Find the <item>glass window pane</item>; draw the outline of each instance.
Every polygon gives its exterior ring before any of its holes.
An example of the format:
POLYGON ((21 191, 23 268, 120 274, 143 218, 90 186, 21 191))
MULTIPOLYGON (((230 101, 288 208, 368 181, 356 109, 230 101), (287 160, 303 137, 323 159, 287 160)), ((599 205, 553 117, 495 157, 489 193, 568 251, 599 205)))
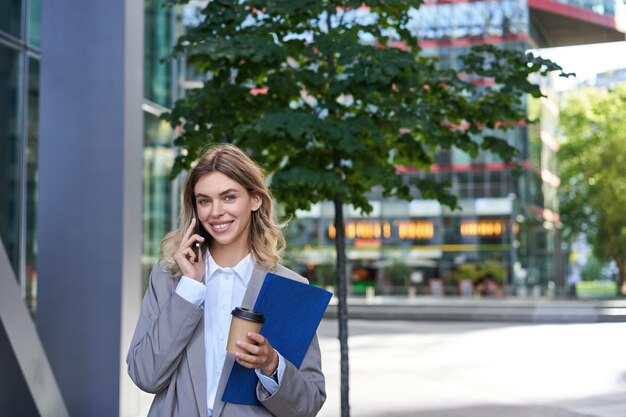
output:
POLYGON ((172 31, 172 22, 170 9, 163 6, 163 0, 149 0, 145 2, 145 18, 144 37, 145 41, 144 56, 144 93, 146 98, 165 107, 171 107, 172 103, 172 63, 168 62, 162 62, 162 59, 169 54, 173 36, 172 31))
POLYGON ((471 158, 468 154, 459 149, 455 148, 453 148, 452 153, 452 161, 453 165, 468 165, 472 163, 472 159, 471 158))
POLYGON ((21 169, 20 164, 21 130, 20 94, 21 54, 0 44, 0 97, 0 235, 16 275, 19 275, 19 244, 20 218, 20 199, 21 169))
POLYGON ((21 36, 22 0, 0 0, 0 30, 8 33, 13 36, 20 38, 21 36))
POLYGON ((174 148, 170 146, 173 133, 168 123, 145 111, 144 116, 144 130, 143 193, 143 265, 146 279, 153 263, 159 260, 160 243, 166 233, 174 228, 175 217, 171 214, 179 212, 175 204, 178 199, 177 182, 170 180, 169 175, 176 155, 174 148))
POLYGON ((30 10, 29 12, 28 41, 32 46, 39 48, 40 46, 40 22, 41 4, 41 0, 30 0, 29 4, 30 10))
POLYGON ((36 210, 38 198, 38 125, 39 119, 38 115, 39 101, 39 61, 30 58, 29 67, 28 92, 28 113, 26 162, 26 228, 25 279, 25 301, 33 314, 36 308, 37 273, 36 266, 37 256, 36 233, 36 210))

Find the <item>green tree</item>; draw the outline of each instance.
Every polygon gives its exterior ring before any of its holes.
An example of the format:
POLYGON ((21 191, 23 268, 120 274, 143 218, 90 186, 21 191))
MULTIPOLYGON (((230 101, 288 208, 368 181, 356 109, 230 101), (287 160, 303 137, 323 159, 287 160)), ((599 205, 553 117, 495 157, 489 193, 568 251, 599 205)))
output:
POLYGON ((626 217, 623 212, 626 205, 626 130, 622 127, 626 116, 626 86, 623 85, 612 90, 602 90, 586 89, 572 93, 565 98, 566 103, 561 112, 561 123, 565 137, 560 150, 561 200, 560 212, 564 226, 564 238, 571 242, 582 233, 591 245, 597 260, 609 257, 614 260, 619 271, 618 289, 622 295, 626 294, 626 217))
POLYGON ((490 277, 498 284, 503 284, 505 280, 507 274, 507 270, 501 263, 496 260, 492 259, 488 259, 479 266, 479 274, 480 278, 490 277))
POLYGON ((410 282, 410 275, 416 269, 400 260, 396 260, 391 263, 385 267, 385 274, 389 279, 392 285, 397 286, 401 286, 408 287, 410 282))
POLYGON ((465 263, 460 265, 459 265, 454 269, 450 271, 450 278, 452 282, 458 285, 462 280, 468 280, 474 283, 480 276, 480 271, 479 267, 475 264, 471 263, 465 263))
POLYGON ((175 143, 187 150, 175 161, 174 176, 190 165, 209 142, 233 142, 244 148, 272 174, 272 187, 277 198, 289 212, 309 208, 314 202, 333 201, 335 212, 337 266, 336 271, 341 362, 341 414, 349 416, 348 387, 347 279, 343 204, 351 204, 364 212, 372 210, 366 196, 376 185, 388 196, 410 199, 412 188, 420 191, 422 198, 435 199, 456 208, 456 198, 446 191, 446 185, 421 179, 409 185, 398 166, 429 170, 437 150, 456 147, 475 157, 480 150, 493 152, 508 161, 514 157, 515 150, 500 134, 480 135, 485 129, 510 128, 526 118, 522 99, 527 93, 539 98, 540 89, 528 81, 528 75, 561 69, 551 62, 517 51, 482 46, 463 59, 459 70, 442 68, 436 59, 420 56, 418 42, 410 30, 410 10, 420 5, 420 1, 393 0, 349 1, 311 0, 215 0, 208 3, 203 12, 207 19, 179 39, 172 56, 185 55, 198 71, 208 75, 205 85, 178 101, 167 119, 184 132, 175 143), (487 79, 493 83, 472 82, 487 79))
POLYGON ((608 265, 608 261, 605 259, 599 259, 594 256, 590 256, 587 260, 581 270, 581 277, 583 281, 592 281, 605 280, 608 278, 604 272, 608 265))

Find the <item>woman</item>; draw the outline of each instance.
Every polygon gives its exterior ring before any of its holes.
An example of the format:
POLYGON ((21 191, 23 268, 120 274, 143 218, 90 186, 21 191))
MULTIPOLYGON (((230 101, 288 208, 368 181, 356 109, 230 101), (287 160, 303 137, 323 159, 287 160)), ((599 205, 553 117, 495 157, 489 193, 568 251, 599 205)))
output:
POLYGON ((258 333, 250 333, 248 339, 236 342, 246 353, 225 355, 231 310, 235 307, 253 307, 264 277, 268 271, 302 282, 307 280, 278 263, 284 242, 280 227, 275 223, 271 196, 260 167, 238 148, 231 145, 220 145, 208 149, 189 173, 184 187, 179 228, 169 233, 161 243, 161 260, 153 269, 127 359, 130 377, 141 390, 156 394, 148 417, 315 416, 325 401, 326 396, 318 342, 315 336, 299 369, 272 348, 271 342, 258 333), (256 394, 262 406, 250 406, 223 402, 221 397, 234 362, 255 370, 258 380, 256 394))

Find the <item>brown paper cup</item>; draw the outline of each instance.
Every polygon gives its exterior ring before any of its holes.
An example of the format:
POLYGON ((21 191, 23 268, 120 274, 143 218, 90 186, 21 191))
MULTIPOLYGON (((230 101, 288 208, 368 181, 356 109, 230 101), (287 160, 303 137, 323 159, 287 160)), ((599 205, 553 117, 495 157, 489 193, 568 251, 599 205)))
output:
POLYGON ((264 315, 263 314, 249 309, 236 307, 231 313, 233 317, 232 318, 227 345, 227 352, 234 354, 237 352, 248 353, 246 350, 239 348, 236 344, 236 340, 251 342, 247 335, 250 332, 259 332, 265 320, 264 315))

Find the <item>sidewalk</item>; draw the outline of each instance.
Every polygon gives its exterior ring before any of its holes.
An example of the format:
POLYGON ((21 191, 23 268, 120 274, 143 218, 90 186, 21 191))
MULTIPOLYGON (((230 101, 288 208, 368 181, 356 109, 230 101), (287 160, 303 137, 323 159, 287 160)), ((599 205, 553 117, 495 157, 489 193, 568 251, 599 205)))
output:
MULTIPOLYGON (((385 321, 350 320, 349 325, 349 356, 351 415, 360 417, 626 417, 626 386, 625 382, 626 358, 623 354, 622 336, 626 328, 624 323, 549 324, 455 322, 385 321)), ((341 353, 336 322, 324 320, 320 326, 320 344, 328 398, 318 417, 340 417, 341 353)))
MULTIPOLYGON (((385 296, 377 296, 366 298, 348 298, 348 313, 350 319, 381 320, 457 321, 513 322, 530 323, 583 323, 606 322, 626 322, 626 300, 566 300, 539 298, 500 298, 496 299, 478 298, 462 298, 422 296, 413 298, 385 296)), ((325 318, 337 318, 336 299, 333 299, 325 314, 325 318)))

